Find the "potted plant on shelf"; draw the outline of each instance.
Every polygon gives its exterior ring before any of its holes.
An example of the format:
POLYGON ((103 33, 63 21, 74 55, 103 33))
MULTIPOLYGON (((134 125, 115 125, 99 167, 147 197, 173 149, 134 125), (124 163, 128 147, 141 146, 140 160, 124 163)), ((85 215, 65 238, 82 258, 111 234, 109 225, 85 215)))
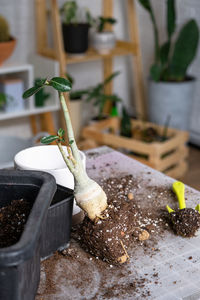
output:
POLYGON ((56 189, 55 179, 50 175, 43 172, 27 171, 0 170, 0 234, 1 238, 0 243, 0 299, 9 300, 34 300, 35 298, 40 278, 40 238, 43 225, 46 221, 47 211, 56 189))
POLYGON ((93 32, 92 37, 92 45, 95 50, 101 54, 109 54, 111 50, 115 47, 116 43, 116 39, 115 34, 113 31, 109 30, 105 30, 106 23, 111 25, 116 23, 116 19, 109 17, 105 17, 101 16, 94 20, 93 21, 93 25, 95 26, 96 30, 93 32))
POLYGON ((104 119, 108 118, 110 116, 118 116, 117 103, 122 102, 122 100, 118 95, 114 94, 108 94, 104 92, 104 90, 105 86, 117 76, 118 76, 120 72, 116 71, 106 78, 103 82, 98 84, 95 86, 88 89, 87 95, 85 99, 88 102, 93 101, 94 106, 97 107, 97 115, 90 121, 95 122, 104 119), (103 111, 105 105, 108 100, 111 104, 111 111, 109 115, 105 115, 103 111))
POLYGON ((14 99, 10 96, 4 93, 1 93, 0 91, 0 111, 5 111, 6 103, 8 103, 8 102, 13 100, 14 99))
MULTIPOLYGON (((93 101, 95 107, 97 107, 97 114, 96 116, 92 118, 91 122, 93 122, 104 119, 109 117, 110 116, 103 113, 103 109, 106 102, 109 101, 112 103, 111 111, 110 115, 113 116, 117 116, 118 114, 117 107, 117 103, 121 102, 122 101, 120 97, 114 94, 106 94, 104 91, 105 86, 117 76, 121 73, 117 71, 108 76, 108 77, 102 82, 93 87, 89 87, 85 89, 75 90, 76 91, 71 90, 69 94, 70 96, 70 100, 72 100, 70 103, 70 111, 72 122, 72 126, 76 122, 77 124, 77 108, 76 103, 78 100, 78 111, 80 111, 80 103, 81 105, 83 99, 87 102, 93 101), (76 117, 75 119, 75 115, 76 113, 76 117)), ((71 83, 72 84, 74 83, 74 79, 72 78, 70 74, 66 74, 66 75, 68 79, 71 83)), ((73 126, 73 128, 75 128, 74 132, 76 133, 76 130, 77 125, 73 126)), ((81 118, 81 113, 79 117, 78 115, 78 120, 82 119, 81 118)), ((80 129, 80 124, 78 126, 80 129)))
POLYGON ((8 23, 4 17, 0 15, 0 65, 11 56, 14 50, 16 44, 16 40, 10 35, 10 32, 8 23))
POLYGON ((140 4, 149 12, 153 24, 155 44, 155 55, 154 62, 150 69, 149 92, 149 115, 150 121, 160 124, 164 123, 169 115, 171 118, 171 126, 177 128, 187 130, 189 129, 189 122, 193 100, 193 97, 195 78, 189 75, 188 74, 188 68, 194 59, 197 51, 199 38, 199 30, 196 21, 192 19, 185 24, 180 31, 174 42, 172 40, 174 36, 176 28, 176 15, 175 0, 167 0, 167 31, 168 39, 164 44, 160 45, 159 40, 159 34, 154 14, 150 0, 139 0, 140 4))
POLYGON ((65 51, 70 54, 79 55, 83 54, 87 51, 88 47, 88 33, 91 23, 91 16, 88 10, 80 9, 77 4, 76 1, 68 1, 63 4, 63 5, 60 11, 62 18, 62 27, 65 51))

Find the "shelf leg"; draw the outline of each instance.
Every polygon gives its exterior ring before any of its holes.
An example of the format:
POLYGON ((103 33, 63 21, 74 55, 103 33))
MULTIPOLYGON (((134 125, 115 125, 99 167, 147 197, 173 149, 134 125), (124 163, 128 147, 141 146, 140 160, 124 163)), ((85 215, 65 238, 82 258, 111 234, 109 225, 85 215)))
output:
MULTIPOLYGON (((103 73, 104 80, 113 73, 113 62, 112 58, 105 58, 103 61, 103 73)), ((102 13, 104 17, 112 17, 113 15, 113 0, 103 0, 103 6, 102 13)), ((107 94, 112 94, 113 87, 113 83, 112 81, 106 85, 104 91, 107 94)), ((109 113, 111 109, 111 102, 106 102, 105 106, 104 107, 104 113, 109 113)), ((106 24, 106 30, 112 30, 112 25, 110 24, 106 24)))
POLYGON ((134 78, 135 98, 136 112, 138 119, 142 119, 145 120, 146 118, 146 106, 144 93, 143 78, 142 62, 141 53, 138 24, 135 4, 135 0, 128 0, 127 11, 129 27, 129 33, 131 42, 135 44, 136 48, 136 54, 135 56, 133 52, 133 66, 134 78))

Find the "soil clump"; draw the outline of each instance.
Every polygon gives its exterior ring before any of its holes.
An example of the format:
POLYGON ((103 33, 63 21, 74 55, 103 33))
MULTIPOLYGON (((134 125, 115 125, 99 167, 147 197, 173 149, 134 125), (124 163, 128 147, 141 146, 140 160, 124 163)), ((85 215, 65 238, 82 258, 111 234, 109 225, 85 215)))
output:
POLYGON ((172 228, 176 234, 185 237, 191 237, 195 236, 195 234, 200 227, 200 215, 198 211, 194 209, 190 208, 183 208, 185 209, 180 209, 176 210, 173 212, 168 214, 168 216, 169 222, 172 227, 172 228))
POLYGON ((119 178, 110 178, 102 182, 102 186, 108 197, 108 207, 104 212, 102 219, 98 219, 95 223, 86 217, 82 223, 75 228, 73 236, 78 240, 83 248, 91 254, 110 263, 116 264, 119 263, 123 263, 129 260, 128 251, 129 246, 133 243, 142 243, 160 230, 158 224, 164 221, 156 216, 153 210, 143 208, 134 200, 134 196, 131 191, 134 181, 133 177, 130 175, 119 178))

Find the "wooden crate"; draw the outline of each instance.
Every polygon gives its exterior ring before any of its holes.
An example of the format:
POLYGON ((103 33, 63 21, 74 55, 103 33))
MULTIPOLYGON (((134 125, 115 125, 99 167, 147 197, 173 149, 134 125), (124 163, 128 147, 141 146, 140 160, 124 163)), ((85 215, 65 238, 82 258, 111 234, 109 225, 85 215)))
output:
MULTIPOLYGON (((111 118, 106 120, 100 121, 84 128, 82 132, 82 137, 87 140, 91 140, 96 142, 96 146, 106 145, 123 152, 137 160, 155 169, 175 178, 181 178, 187 170, 188 165, 187 164, 188 150, 186 143, 188 140, 189 136, 188 132, 182 131, 175 129, 169 128, 167 136, 170 138, 163 142, 156 142, 148 143, 132 138, 123 137, 119 135, 120 120, 117 118, 111 118), (132 151, 132 154, 127 153, 132 151)), ((160 134, 164 130, 163 126, 159 126, 152 123, 145 123, 140 121, 132 120, 132 128, 136 127, 144 128, 149 126, 157 129, 160 134)))

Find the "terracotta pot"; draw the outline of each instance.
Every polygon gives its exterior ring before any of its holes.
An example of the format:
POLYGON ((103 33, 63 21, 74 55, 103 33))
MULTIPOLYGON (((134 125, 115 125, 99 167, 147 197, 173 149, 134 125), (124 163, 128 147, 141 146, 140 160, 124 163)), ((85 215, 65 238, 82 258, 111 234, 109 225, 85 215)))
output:
POLYGON ((0 42, 0 65, 2 65, 4 61, 8 59, 12 54, 14 50, 16 44, 16 40, 15 39, 11 37, 11 39, 7 42, 0 42))

